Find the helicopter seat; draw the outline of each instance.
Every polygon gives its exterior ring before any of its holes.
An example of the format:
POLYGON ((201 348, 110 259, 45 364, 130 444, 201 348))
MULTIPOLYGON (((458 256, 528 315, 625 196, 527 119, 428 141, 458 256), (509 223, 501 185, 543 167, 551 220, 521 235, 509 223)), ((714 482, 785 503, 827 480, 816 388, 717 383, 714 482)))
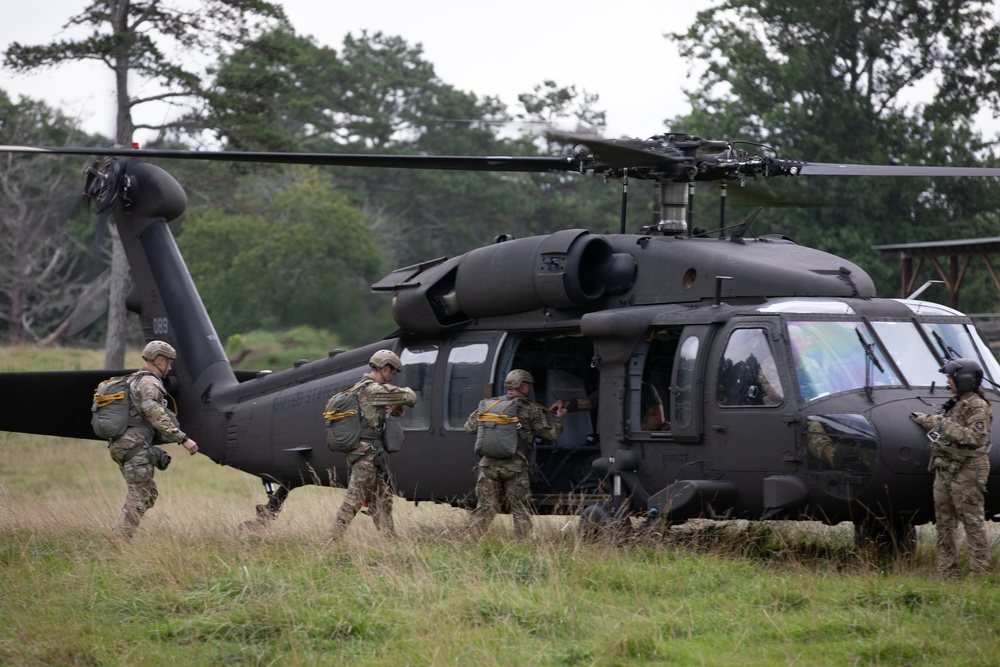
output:
MULTIPOLYGON (((568 493, 573 490, 576 480, 574 476, 579 466, 581 458, 587 456, 586 451, 599 451, 589 410, 566 414, 562 421, 563 427, 559 438, 553 441, 536 438, 535 444, 537 455, 536 481, 535 486, 549 493, 560 491, 568 493)), ((587 395, 583 379, 572 373, 557 369, 549 369, 546 373, 546 405, 550 405, 557 400, 567 400, 587 395)))
MULTIPOLYGON (((554 441, 545 441, 537 447, 541 450, 568 450, 575 451, 588 445, 588 436, 594 431, 590 412, 586 411, 568 413, 562 420, 563 428, 560 437, 554 441)), ((568 400, 587 395, 583 379, 579 376, 560 369, 550 369, 547 373, 547 400, 546 405, 550 405, 557 400, 568 400)))

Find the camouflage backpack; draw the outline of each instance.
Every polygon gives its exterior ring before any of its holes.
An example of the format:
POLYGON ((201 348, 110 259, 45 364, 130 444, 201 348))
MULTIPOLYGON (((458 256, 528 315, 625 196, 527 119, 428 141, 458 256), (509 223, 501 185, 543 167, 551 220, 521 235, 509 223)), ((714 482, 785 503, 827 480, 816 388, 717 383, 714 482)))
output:
POLYGON ((475 454, 495 458, 513 458, 517 450, 520 424, 517 414, 519 398, 484 398, 480 403, 478 409, 478 425, 475 446, 475 454))

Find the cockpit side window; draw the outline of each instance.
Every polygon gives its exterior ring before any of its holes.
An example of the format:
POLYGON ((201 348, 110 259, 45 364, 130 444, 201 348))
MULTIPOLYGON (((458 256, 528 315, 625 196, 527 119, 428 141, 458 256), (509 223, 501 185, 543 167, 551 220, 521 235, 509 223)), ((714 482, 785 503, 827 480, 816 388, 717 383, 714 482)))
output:
POLYGON ((717 382, 717 401, 722 406, 776 406, 784 400, 784 392, 774 356, 766 330, 762 328, 743 328, 735 330, 731 335, 719 366, 717 382))

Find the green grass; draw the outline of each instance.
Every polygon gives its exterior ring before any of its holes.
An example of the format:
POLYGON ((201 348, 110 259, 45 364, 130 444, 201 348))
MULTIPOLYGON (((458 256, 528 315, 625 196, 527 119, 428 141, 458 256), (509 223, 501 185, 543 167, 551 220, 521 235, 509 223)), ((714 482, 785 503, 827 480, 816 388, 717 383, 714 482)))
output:
POLYGON ((324 539, 343 494, 340 490, 309 488, 295 490, 271 530, 250 534, 238 528, 264 496, 257 480, 203 458, 175 455, 170 469, 156 474, 161 497, 129 546, 112 541, 109 532, 124 496, 124 483, 102 444, 11 434, 0 440, 0 664, 23 665, 586 665, 1000 665, 1000 594, 998 576, 943 580, 933 576, 933 530, 920 528, 917 556, 900 563, 874 561, 854 550, 849 526, 826 527, 810 523, 694 523, 669 530, 664 536, 621 546, 581 542, 563 517, 539 517, 533 542, 515 542, 509 516, 501 517, 483 541, 468 540, 461 531, 468 513, 454 508, 396 502, 397 541, 382 539, 367 516, 359 516, 342 542, 327 548, 324 539))

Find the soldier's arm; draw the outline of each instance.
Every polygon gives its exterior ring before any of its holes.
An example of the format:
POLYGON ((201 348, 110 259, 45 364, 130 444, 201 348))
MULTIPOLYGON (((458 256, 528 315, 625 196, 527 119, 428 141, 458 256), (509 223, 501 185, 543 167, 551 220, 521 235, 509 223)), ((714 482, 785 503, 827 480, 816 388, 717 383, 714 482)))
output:
POLYGON ((479 423, 478 419, 479 415, 479 411, 477 410, 470 414, 465 424, 464 428, 467 433, 476 433, 478 430, 479 423))
POLYGON ((138 385, 138 392, 140 400, 138 406, 138 410, 146 421, 159 432, 164 441, 182 443, 187 440, 187 436, 179 427, 175 420, 167 412, 163 405, 163 394, 162 389, 158 381, 146 378, 142 378, 138 385))
POLYGON ((402 405, 413 407, 416 401, 416 395, 414 391, 407 387, 399 387, 388 384, 373 383, 369 388, 369 397, 373 406, 384 406, 388 407, 402 405))
POLYGON ((532 427, 534 434, 547 440, 554 440, 558 438, 562 431, 562 421, 561 417, 567 412, 565 407, 559 409, 551 418, 541 407, 533 406, 531 413, 532 427))
POLYGON ((962 415, 954 415, 941 421, 941 434, 951 442, 975 445, 979 448, 988 442, 991 422, 991 415, 987 406, 976 406, 962 411, 962 415))

